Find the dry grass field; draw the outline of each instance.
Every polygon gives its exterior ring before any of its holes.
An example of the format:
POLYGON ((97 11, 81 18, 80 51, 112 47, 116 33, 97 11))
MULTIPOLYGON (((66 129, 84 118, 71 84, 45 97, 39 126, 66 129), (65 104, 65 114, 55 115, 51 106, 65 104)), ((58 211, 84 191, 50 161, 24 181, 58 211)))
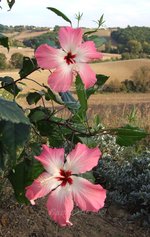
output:
MULTIPOLYGON (((43 34, 48 32, 49 31, 45 31, 33 32, 29 30, 27 30, 20 32, 7 33, 3 34, 5 35, 11 39, 16 40, 18 40, 22 42, 23 40, 39 36, 43 34)), ((21 53, 25 56, 27 56, 32 57, 34 53, 34 50, 30 48, 25 48, 17 47, 19 48, 11 47, 8 53, 7 49, 0 46, 0 52, 4 53, 6 56, 8 60, 9 60, 12 54, 17 52, 21 53)), ((110 35, 112 31, 112 29, 108 29, 110 28, 106 29, 102 29, 98 30, 95 34, 101 37, 110 38, 110 35)), ((120 59, 121 57, 121 55, 119 54, 114 54, 104 53, 103 56, 103 61, 107 60, 116 59, 120 59)), ((92 30, 90 29, 86 29, 85 31, 92 30)))
MULTIPOLYGON (((92 96, 89 100, 89 116, 93 121, 95 114, 99 114, 104 124, 110 127, 118 126, 122 125, 127 122, 130 114, 133 109, 137 110, 136 111, 136 115, 135 124, 150 128, 150 93, 141 94, 143 93, 111 93, 103 94, 99 93, 92 96)), ((129 79, 133 72, 140 67, 144 65, 150 66, 150 60, 144 59, 138 60, 133 60, 123 61, 109 62, 95 63, 90 65, 96 73, 99 73, 109 75, 111 80, 117 79, 121 81, 128 78, 129 79)), ((47 85, 47 80, 49 73, 48 71, 37 71, 30 75, 29 78, 33 79, 39 83, 47 85)), ((22 92, 24 94, 28 93, 31 90, 39 90, 42 88, 34 82, 24 79, 23 81, 28 86, 25 86, 22 92)), ((15 79, 19 79, 18 71, 12 71, 8 72, 1 72, 0 75, 2 77, 8 75, 15 79)), ((18 101, 23 107, 28 107, 25 97, 23 98, 19 98, 18 101)), ((63 116, 67 116, 68 115, 65 110, 63 116)), ((47 103, 46 106, 51 106, 51 103, 47 103)))
MULTIPOLYGON (((9 53, 7 49, 1 46, 0 47, 0 52, 5 54, 6 58, 7 56, 7 61, 9 61, 9 58, 10 60, 12 54, 16 53, 20 53, 24 55, 24 56, 33 57, 34 55, 34 50, 32 48, 26 47, 27 48, 20 47, 16 48, 18 47, 10 47, 9 53)), ((121 55, 119 54, 113 54, 107 53, 103 53, 103 56, 102 61, 114 59, 121 59, 121 55)))
POLYGON ((127 60, 108 62, 96 63, 91 65, 92 69, 98 74, 103 74, 109 76, 110 76, 109 81, 112 80, 124 81, 126 79, 130 79, 130 78, 134 71, 135 71, 141 67, 143 66, 147 66, 150 67, 150 60, 148 59, 136 59, 132 60, 127 60))
POLYGON ((29 30, 25 30, 27 31, 18 32, 10 33, 6 33, 4 34, 8 37, 10 37, 15 40, 15 39, 21 41, 23 41, 25 39, 36 37, 48 32, 48 30, 45 31, 33 32, 29 30))
POLYGON ((11 57, 12 54, 16 53, 20 53, 24 55, 25 56, 29 57, 33 57, 34 55, 34 51, 33 49, 28 47, 24 48, 20 47, 16 48, 18 47, 10 47, 9 53, 7 49, 1 46, 0 47, 0 52, 5 54, 6 58, 7 56, 7 61, 9 61, 11 57))

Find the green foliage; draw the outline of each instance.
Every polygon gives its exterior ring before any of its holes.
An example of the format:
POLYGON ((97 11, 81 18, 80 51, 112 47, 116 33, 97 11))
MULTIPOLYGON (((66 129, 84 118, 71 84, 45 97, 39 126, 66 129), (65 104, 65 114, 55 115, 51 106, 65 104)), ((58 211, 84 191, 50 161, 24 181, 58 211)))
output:
POLYGON ((23 60, 23 56, 24 58, 23 54, 19 53, 15 53, 13 54, 12 54, 10 59, 10 63, 14 68, 18 68, 21 69, 22 68, 23 60))
POLYGON ((35 178, 36 178, 42 173, 43 169, 42 165, 32 157, 36 156, 34 155, 39 155, 40 151, 40 149, 39 145, 35 143, 31 143, 30 145, 29 143, 29 147, 32 152, 28 151, 29 150, 24 151, 23 156, 27 157, 21 162, 9 173, 8 177, 13 187, 15 194, 16 199, 21 203, 27 203, 30 202, 26 199, 25 194, 25 188, 32 183, 35 178))
POLYGON ((101 90, 105 83, 109 78, 110 77, 102 74, 96 74, 97 81, 93 87, 87 89, 86 91, 87 99, 93 94, 100 90, 101 90))
POLYGON ((143 51, 145 53, 148 55, 150 51, 149 52, 150 36, 150 28, 148 27, 139 27, 135 26, 133 27, 127 26, 129 27, 122 29, 123 28, 119 28, 117 31, 113 31, 111 34, 111 38, 118 44, 118 49, 119 53, 123 53, 128 52, 133 54, 134 56, 138 54, 143 51))
POLYGON ((40 91, 38 92, 34 92, 28 93, 27 97, 26 98, 27 101, 29 105, 36 104, 42 97, 44 93, 45 92, 40 91))
POLYGON ((64 19, 64 20, 68 22, 72 25, 72 23, 70 19, 64 14, 62 12, 55 8, 49 7, 46 8, 50 10, 53 12, 64 19))
MULTIPOLYGON (((76 143, 81 142, 86 144, 90 147, 94 147, 99 145, 99 141, 97 138, 101 137, 101 134, 110 133, 116 138, 117 143, 123 146, 130 146, 147 135, 147 133, 139 128, 128 125, 120 128, 112 129, 104 129, 98 116, 94 117, 92 124, 89 124, 87 113, 88 109, 88 100, 91 95, 99 91, 107 80, 109 78, 103 74, 96 75, 97 81, 94 86, 86 90, 82 81, 79 75, 76 76, 75 87, 77 97, 74 98, 70 91, 63 93, 54 93, 49 87, 34 80, 29 79, 42 87, 40 91, 29 92, 26 96, 26 100, 28 104, 28 108, 25 112, 15 101, 21 90, 17 85, 23 80, 29 80, 28 76, 39 69, 35 58, 24 57, 20 54, 14 54, 11 58, 11 64, 16 68, 20 68, 19 76, 21 77, 16 80, 8 76, 0 77, 1 89, 9 92, 12 96, 13 101, 8 101, 0 98, 0 171, 1 177, 7 176, 12 184, 17 200, 21 202, 27 202, 25 195, 25 187, 31 184, 43 170, 39 162, 33 158, 40 153, 40 148, 43 143, 53 147, 64 147, 67 153, 76 143), (70 114, 63 116, 60 111, 64 109, 70 114), (42 106, 35 105, 40 101, 42 106)), ((59 44, 56 33, 59 27, 55 27, 55 31, 43 35, 26 41, 27 45, 35 48, 44 43, 48 44, 57 48, 59 44)), ((104 40, 95 35, 89 36, 94 31, 83 34, 86 40, 93 40, 98 47, 104 43, 104 40)), ((57 9, 49 7, 47 8, 64 19, 66 21, 72 24, 69 18, 57 9)), ((0 28, 5 31, 14 29, 19 32, 23 29, 28 29, 22 25, 8 28, 0 24, 0 28)), ((103 14, 96 23, 98 25, 94 32, 96 32, 104 22, 103 14)), ((139 53, 142 49, 135 50, 135 44, 129 42, 131 49, 131 53, 139 53)), ((0 42, 4 46, 8 48, 8 40, 1 37, 0 42)), ((13 5, 15 1, 8 1, 10 9, 13 5)), ((1 54, 3 64, 6 58, 1 54)), ((82 14, 78 14, 78 20, 82 18, 82 14)), ((33 29, 32 25, 29 30, 33 29)), ((145 43, 145 48, 148 46, 145 43)), ((90 174, 89 177, 93 179, 90 174)))
POLYGON ((17 124, 21 123, 29 125, 29 121, 25 116, 23 110, 18 106, 16 102, 8 101, 1 98, 0 99, 0 121, 9 121, 13 123, 19 123, 17 124))
POLYGON ((36 70, 37 70, 37 63, 35 58, 23 57, 23 64, 21 69, 19 73, 21 78, 24 78, 31 73, 36 70))
POLYGON ((54 32, 51 32, 45 33, 39 36, 31 38, 32 39, 27 39, 23 41, 23 44, 28 47, 34 48, 35 49, 42 44, 47 44, 53 47, 58 47, 59 44, 58 41, 57 37, 56 32, 52 31, 54 32))
POLYGON ((130 53, 135 54, 139 54, 142 50, 142 45, 139 41, 135 40, 130 40, 127 42, 128 48, 130 53))
POLYGON ((150 90, 150 68, 148 66, 144 66, 140 68, 135 71, 131 77, 131 78, 133 82, 135 87, 135 91, 138 92, 149 92, 150 90))
POLYGON ((102 14, 100 18, 98 20, 94 21, 97 25, 97 28, 95 30, 91 30, 84 33, 84 37, 86 35, 94 34, 93 33, 97 32, 98 29, 103 25, 105 21, 104 20, 104 14, 102 14))
POLYGON ((121 92, 123 89, 123 87, 120 81, 116 79, 117 80, 112 80, 108 83, 104 85, 104 88, 103 86, 102 91, 107 92, 121 92))
POLYGON ((106 39, 102 37, 96 35, 92 35, 88 37, 87 40, 88 41, 93 41, 95 44, 97 48, 103 45, 106 41, 106 39))
POLYGON ((0 156, 0 172, 8 172, 16 163, 21 153, 25 143, 27 140, 29 135, 29 131, 30 125, 29 121, 25 116, 21 108, 19 108, 15 102, 7 101, 3 99, 0 98, 0 151, 1 149, 0 156))
POLYGON ((77 27, 79 27, 79 24, 82 18, 83 14, 84 13, 77 12, 79 13, 75 14, 75 19, 77 19, 77 27))
POLYGON ((149 216, 150 208, 150 187, 149 183, 150 175, 150 157, 148 152, 144 154, 136 157, 132 157, 132 160, 129 162, 125 160, 120 164, 114 159, 110 156, 105 156, 107 157, 101 159, 97 167, 95 168, 93 173, 96 181, 96 183, 102 184, 108 191, 107 196, 107 203, 115 203, 128 210, 132 216, 131 218, 140 220, 142 225, 148 225, 150 222, 149 216))
POLYGON ((11 11, 11 9, 15 3, 15 0, 7 0, 7 3, 10 9, 11 11))
POLYGON ((128 26, 127 28, 120 28, 116 31, 113 31, 111 35, 112 39, 116 41, 116 42, 121 44, 125 44, 129 41, 132 40, 136 40, 142 43, 142 42, 146 41, 144 42, 150 42, 150 28, 148 27, 138 27, 136 26, 132 27, 128 26))
MULTIPOLYGON (((0 45, 2 45, 2 46, 7 48, 9 51, 9 48, 8 37, 5 36, 0 33, 0 45)), ((0 30, 0 32, 1 32, 1 31, 0 30)))
POLYGON ((6 54, 0 53, 0 70, 3 70, 7 68, 7 63, 6 59, 7 59, 5 55, 6 54))
POLYGON ((13 95, 14 95, 14 97, 18 95, 18 94, 22 89, 16 85, 13 78, 8 76, 4 76, 6 77, 0 77, 0 81, 2 86, 3 86, 5 90, 9 92, 13 95))
POLYGON ((80 104, 79 115, 81 112, 81 116, 83 116, 83 119, 86 115, 86 112, 88 107, 87 106, 87 97, 86 92, 84 88, 84 85, 79 75, 78 75, 76 79, 76 83, 75 81, 76 86, 76 90, 78 98, 80 104))
POLYGON ((130 80, 126 80, 121 83, 124 85, 124 90, 128 92, 139 92, 137 93, 142 92, 142 93, 149 92, 150 90, 150 71, 149 67, 145 66, 141 67, 135 71, 133 73, 130 80))
POLYGON ((116 134, 117 138, 116 136, 116 143, 120 145, 121 146, 130 146, 134 144, 135 142, 140 140, 146 137, 147 135, 147 134, 144 130, 137 128, 139 127, 135 127, 128 125, 125 126, 120 128, 114 129, 113 130, 116 134))

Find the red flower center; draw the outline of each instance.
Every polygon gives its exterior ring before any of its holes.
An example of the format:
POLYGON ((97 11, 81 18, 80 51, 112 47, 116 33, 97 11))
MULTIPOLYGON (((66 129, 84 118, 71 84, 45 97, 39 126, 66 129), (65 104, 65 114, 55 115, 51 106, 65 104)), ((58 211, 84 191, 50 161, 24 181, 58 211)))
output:
POLYGON ((60 173, 61 177, 57 177, 57 180, 62 181, 61 186, 65 186, 67 183, 67 182, 71 185, 73 182, 72 178, 70 177, 71 175, 71 171, 66 171, 62 169, 61 168, 60 173))
POLYGON ((75 59, 76 55, 74 55, 70 52, 68 52, 68 54, 63 58, 67 61, 66 62, 68 65, 73 64, 75 63, 75 59))

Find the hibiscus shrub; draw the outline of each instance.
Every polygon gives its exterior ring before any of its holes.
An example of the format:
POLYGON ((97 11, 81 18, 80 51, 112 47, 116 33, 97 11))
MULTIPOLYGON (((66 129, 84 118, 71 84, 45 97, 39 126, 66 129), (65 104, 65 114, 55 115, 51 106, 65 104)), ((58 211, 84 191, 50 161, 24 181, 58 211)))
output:
POLYGON ((146 224, 150 223, 150 186, 149 182, 150 178, 150 153, 143 153, 145 154, 135 157, 133 157, 131 161, 125 161, 120 163, 112 157, 110 156, 105 157, 99 161, 99 165, 95 168, 93 173, 97 183, 101 184, 108 190, 107 197, 107 204, 115 203, 120 206, 128 210, 131 215, 131 219, 139 219, 142 224, 146 224))
MULTIPOLYGON (((50 192, 49 201, 47 203, 48 212, 52 219, 61 225, 65 225, 70 223, 69 219, 73 205, 73 200, 83 210, 96 211, 103 207, 105 198, 105 190, 99 185, 92 184, 82 178, 77 177, 79 173, 83 173, 91 169, 97 165, 101 153, 98 147, 100 141, 94 136, 100 136, 106 133, 116 136, 116 140, 119 145, 128 146, 145 137, 148 134, 143 130, 130 125, 126 125, 120 128, 107 129, 102 127, 98 114, 93 118, 91 124, 88 120, 88 100, 91 95, 98 92, 101 86, 107 81, 108 77, 101 74, 96 75, 90 67, 88 63, 101 58, 102 54, 97 49, 92 39, 98 42, 96 37, 87 37, 92 32, 85 32, 80 28, 74 29, 71 27, 61 27, 58 33, 58 39, 60 43, 60 48, 54 47, 47 44, 43 44, 38 47, 35 52, 35 58, 24 57, 22 67, 19 73, 19 77, 16 81, 11 76, 0 77, 0 89, 7 91, 11 96, 9 101, 4 98, 0 98, 0 179, 7 178, 11 183, 16 197, 19 202, 26 203, 29 201, 33 204, 36 199, 44 196, 50 192), (49 70, 49 76, 42 85, 38 80, 32 79, 32 73, 36 71, 43 78, 42 70, 49 70), (37 89, 28 92, 25 96, 22 92, 28 81, 35 83, 37 89), (19 102, 20 97, 28 104, 25 109, 19 102), (76 93, 76 100, 73 96, 70 91, 73 89, 76 93), (62 111, 68 111, 63 117, 62 111), (87 196, 83 193, 88 190, 87 196), (86 38, 86 43, 82 40, 86 38), (53 210, 52 208, 52 202, 54 205, 53 210)), ((0 35, 0 43, 9 50, 8 37, 0 35)), ((56 13, 72 25, 71 21, 61 12, 53 8, 48 8, 56 13)), ((98 22, 98 29, 103 21, 103 15, 98 22)))

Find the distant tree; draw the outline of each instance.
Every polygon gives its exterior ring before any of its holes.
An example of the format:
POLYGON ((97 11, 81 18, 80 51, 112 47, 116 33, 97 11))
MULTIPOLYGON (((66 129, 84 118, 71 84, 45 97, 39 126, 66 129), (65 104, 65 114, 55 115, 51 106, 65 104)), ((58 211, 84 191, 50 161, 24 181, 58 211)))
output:
POLYGON ((104 85, 103 90, 103 91, 108 92, 119 92, 123 90, 123 86, 119 80, 115 79, 116 80, 113 80, 108 83, 104 85))
POLYGON ((125 52, 121 54, 122 59, 124 60, 128 60, 132 57, 130 57, 130 53, 129 52, 125 52))
POLYGON ((58 33, 58 32, 60 28, 60 26, 56 25, 54 27, 54 32, 57 33, 58 33))
POLYGON ((136 91, 139 92, 146 92, 150 91, 150 68, 146 66, 144 66, 135 71, 131 77, 131 78, 133 81, 136 88, 136 91))
POLYGON ((5 55, 6 54, 0 53, 0 70, 6 69, 7 67, 7 59, 5 55))
POLYGON ((133 80, 130 80, 126 79, 126 80, 122 82, 123 87, 124 85, 124 90, 127 92, 136 92, 136 87, 133 80))
POLYGON ((145 41, 144 41, 142 46, 143 48, 143 52, 147 54, 150 54, 150 43, 149 43, 145 41))
POLYGON ((135 54, 139 54, 142 50, 142 45, 139 41, 135 40, 131 40, 127 42, 127 45, 130 53, 135 54))
POLYGON ((23 59, 23 55, 20 53, 15 53, 11 55, 10 64, 15 68, 19 68, 19 70, 22 66, 23 59))

